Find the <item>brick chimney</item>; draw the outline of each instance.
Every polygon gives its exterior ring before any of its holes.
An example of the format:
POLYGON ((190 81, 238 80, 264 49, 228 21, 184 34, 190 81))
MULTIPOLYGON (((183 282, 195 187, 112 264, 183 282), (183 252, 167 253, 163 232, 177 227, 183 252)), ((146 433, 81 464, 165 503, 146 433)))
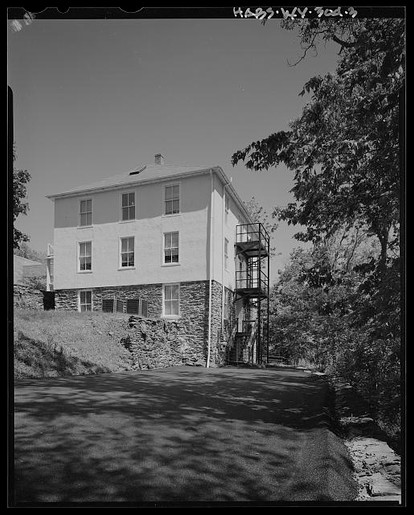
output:
POLYGON ((164 165, 164 159, 163 155, 159 153, 160 154, 155 154, 154 158, 156 166, 157 165, 164 165))

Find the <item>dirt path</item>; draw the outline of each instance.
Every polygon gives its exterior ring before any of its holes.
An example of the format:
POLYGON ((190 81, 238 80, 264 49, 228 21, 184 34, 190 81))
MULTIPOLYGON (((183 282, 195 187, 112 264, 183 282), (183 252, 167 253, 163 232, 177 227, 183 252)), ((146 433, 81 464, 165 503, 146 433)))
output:
POLYGON ((222 502, 270 502, 351 501, 357 493, 346 448, 330 429, 329 421, 328 390, 326 379, 297 370, 178 367, 152 371, 19 381, 15 390, 15 494, 17 503, 128 502, 139 504, 151 503, 222 502))

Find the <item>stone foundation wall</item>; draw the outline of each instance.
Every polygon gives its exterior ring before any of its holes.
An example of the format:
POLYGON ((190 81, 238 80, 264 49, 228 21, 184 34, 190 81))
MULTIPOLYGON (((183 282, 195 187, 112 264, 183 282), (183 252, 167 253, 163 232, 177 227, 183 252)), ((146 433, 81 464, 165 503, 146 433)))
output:
MULTIPOLYGON (((148 301, 148 318, 153 321, 148 325, 156 330, 156 336, 149 337, 144 341, 147 348, 163 346, 165 341, 157 325, 159 321, 169 327, 168 332, 171 341, 173 334, 178 339, 176 344, 181 349, 185 347, 191 348, 190 354, 192 363, 206 363, 208 342, 208 327, 209 281, 180 282, 180 318, 173 319, 162 318, 162 284, 137 285, 114 287, 92 288, 92 305, 93 311, 102 311, 102 299, 112 298, 124 301, 139 298, 148 301), (160 343, 155 343, 158 337, 160 343)), ((222 306, 222 284, 212 281, 212 307, 211 330, 210 365, 215 366, 225 363, 225 344, 223 338, 222 318, 221 314, 222 306)), ((55 309, 78 310, 78 289, 55 290, 55 309)), ((181 355, 183 351, 168 351, 166 346, 165 351, 171 358, 172 362, 176 363, 176 356, 181 355)))
POLYGON ((78 311, 78 290, 74 289, 69 289, 67 290, 55 290, 55 309, 61 310, 65 310, 78 311))
POLYGON ((113 298, 125 302, 129 299, 133 299, 142 298, 148 302, 148 318, 160 318, 162 311, 162 284, 149 284, 147 285, 136 285, 117 287, 93 288, 93 311, 102 311, 102 300, 113 298))
POLYGON ((132 369, 143 369, 162 368, 186 364, 187 365, 205 366, 205 358, 202 347, 194 344, 194 329, 191 324, 182 320, 150 319, 132 315, 129 319, 129 326, 128 335, 121 340, 121 344, 131 353, 132 369))
POLYGON ((43 293, 39 290, 29 286, 14 284, 14 306, 21 308, 44 310, 43 297, 43 293))

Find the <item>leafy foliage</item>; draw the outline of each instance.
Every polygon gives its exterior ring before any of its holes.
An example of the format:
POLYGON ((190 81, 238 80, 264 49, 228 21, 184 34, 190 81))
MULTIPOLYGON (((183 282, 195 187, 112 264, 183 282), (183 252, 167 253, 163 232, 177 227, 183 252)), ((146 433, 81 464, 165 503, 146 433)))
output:
POLYGON ((404 163, 403 134, 403 113, 405 89, 405 25, 403 19, 312 19, 283 21, 282 26, 288 30, 298 30, 303 53, 296 65, 323 42, 339 44, 336 72, 309 78, 300 94, 311 97, 300 116, 290 124, 289 129, 277 132, 234 153, 232 157, 233 166, 241 161, 251 170, 267 170, 282 163, 294 173, 293 202, 276 212, 280 220, 304 226, 305 230, 294 236, 300 241, 311 241, 314 246, 311 251, 295 250, 272 293, 272 336, 277 352, 294 361, 305 359, 318 367, 341 375, 357 386, 372 403, 379 417, 389 421, 398 419, 400 409, 401 317, 400 294, 400 189, 404 163))
POLYGON ((34 261, 38 261, 42 263, 46 263, 47 257, 47 256, 46 252, 33 249, 25 242, 24 242, 20 244, 19 248, 15 250, 14 254, 34 261))
MULTIPOLYGON (((30 175, 26 170, 14 169, 13 170, 13 224, 20 214, 26 214, 29 208, 27 203, 22 200, 26 198, 27 192, 26 184, 30 181, 30 175)), ((23 233, 14 226, 13 229, 13 248, 15 249, 19 248, 20 244, 29 240, 29 237, 23 233)), ((14 153, 13 159, 16 160, 16 154, 14 153)))
POLYGON ((336 73, 311 78, 305 85, 301 94, 311 94, 311 100, 305 107, 301 116, 292 123, 289 131, 281 131, 234 153, 232 157, 233 166, 243 160, 247 168, 257 170, 267 169, 282 163, 295 172, 295 184, 293 191, 296 200, 281 212, 281 219, 306 226, 306 232, 297 234, 299 240, 318 241, 334 232, 340 227, 351 226, 357 221, 361 221, 368 226, 370 232, 378 237, 382 246, 381 261, 385 261, 390 229, 398 230, 400 187, 400 162, 399 143, 400 129, 399 106, 404 84, 404 22, 399 19, 365 19, 340 22, 336 20, 305 20, 285 23, 285 29, 299 28, 302 45, 315 46, 318 38, 333 41, 342 45, 336 73))
MULTIPOLYGON (((259 203, 253 196, 248 202, 243 202, 251 218, 254 223, 261 223, 271 238, 273 233, 277 230, 279 225, 277 221, 271 221, 267 212, 259 203)), ((270 255, 275 255, 276 251, 275 247, 270 247, 270 255)), ((277 217, 272 214, 273 219, 277 217)), ((279 208, 274 208, 276 212, 279 208)))
POLYGON ((292 252, 290 261, 281 274, 280 279, 273 289, 271 303, 271 335, 275 353, 285 357, 294 363, 303 362, 345 378, 359 389, 370 402, 379 419, 395 424, 400 414, 400 339, 399 268, 397 259, 381 275, 376 267, 364 267, 367 253, 371 253, 374 259, 381 251, 374 238, 358 239, 359 243, 355 245, 348 244, 357 236, 361 236, 360 231, 355 229, 353 235, 345 239, 340 235, 310 250, 297 249, 292 252))

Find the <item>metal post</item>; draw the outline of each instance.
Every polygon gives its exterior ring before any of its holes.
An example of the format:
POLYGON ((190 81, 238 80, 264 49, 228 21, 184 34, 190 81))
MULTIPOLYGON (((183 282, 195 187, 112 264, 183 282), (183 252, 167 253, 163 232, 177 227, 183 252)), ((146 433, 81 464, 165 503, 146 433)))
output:
POLYGON ((258 319, 257 348, 257 363, 260 364, 261 362, 261 283, 262 279, 261 275, 261 224, 259 224, 259 234, 258 265, 258 286, 259 290, 258 303, 258 319))
POLYGON ((268 364, 269 362, 269 346, 270 324, 270 235, 268 235, 267 254, 268 252, 267 261, 267 273, 268 277, 267 290, 267 336, 266 334, 267 340, 267 356, 266 360, 268 364))

